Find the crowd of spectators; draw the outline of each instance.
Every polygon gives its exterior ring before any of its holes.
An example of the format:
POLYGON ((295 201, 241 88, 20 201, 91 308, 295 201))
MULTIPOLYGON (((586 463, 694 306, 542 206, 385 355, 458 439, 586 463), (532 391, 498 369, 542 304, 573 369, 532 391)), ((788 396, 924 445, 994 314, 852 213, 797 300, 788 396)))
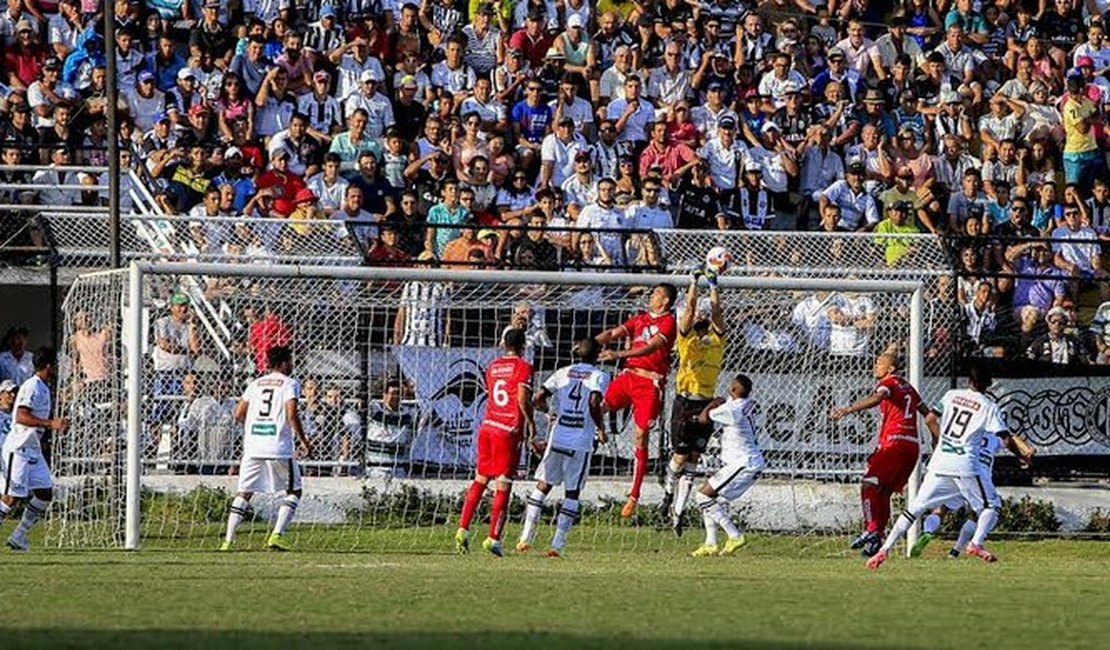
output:
MULTIPOLYGON (((106 58, 100 11, 114 14, 123 164, 148 180, 165 212, 193 216, 187 237, 198 250, 280 255, 320 232, 358 243, 370 263, 549 269, 660 263, 660 252, 646 232, 664 228, 936 234, 951 244, 960 279, 955 291, 974 354, 1080 359, 1099 358, 1104 332, 1080 338, 1075 355, 1058 353, 1052 321, 1062 319, 1068 333, 1097 321, 1097 305, 1110 296, 1101 250, 1110 232, 1110 188, 1107 184, 1105 106, 1110 99, 1110 46, 1106 0, 758 0, 334 0, 115 0, 8 0, 0 19, 3 40, 0 159, 45 165, 39 173, 1 172, 9 184, 22 178, 49 185, 64 181, 59 165, 104 163, 106 58), (286 228, 214 227, 198 219, 208 216, 295 220, 286 228)), ((7 190, 6 199, 62 204, 103 202, 103 191, 7 190)), ((911 244, 875 237, 888 265, 906 259, 911 244)), ((104 183, 93 174, 78 174, 81 183, 104 183)))

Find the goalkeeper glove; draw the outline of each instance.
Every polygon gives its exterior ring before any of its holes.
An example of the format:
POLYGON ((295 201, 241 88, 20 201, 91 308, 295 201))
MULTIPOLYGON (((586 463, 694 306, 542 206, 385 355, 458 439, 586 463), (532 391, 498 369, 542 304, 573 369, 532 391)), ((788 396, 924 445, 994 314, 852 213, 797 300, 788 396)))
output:
POLYGON ((712 289, 718 289, 718 274, 714 271, 708 268, 704 270, 703 274, 709 287, 712 289))

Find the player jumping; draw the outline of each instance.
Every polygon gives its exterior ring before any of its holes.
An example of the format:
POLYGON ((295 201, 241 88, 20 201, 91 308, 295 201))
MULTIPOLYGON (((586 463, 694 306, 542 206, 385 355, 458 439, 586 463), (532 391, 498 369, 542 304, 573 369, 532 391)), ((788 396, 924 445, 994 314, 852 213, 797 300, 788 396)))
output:
POLYGON ((758 445, 754 419, 755 405, 751 398, 752 382, 747 376, 740 374, 731 381, 728 400, 717 398, 708 404, 699 416, 699 420, 704 426, 714 422, 722 425, 720 457, 724 465, 706 481, 695 497, 697 505, 702 512, 706 535, 704 544, 692 552, 692 556, 732 555, 747 543, 738 525, 727 515, 726 504, 737 499, 753 485, 765 466, 763 455, 758 445), (718 525, 729 535, 724 547, 718 550, 717 529, 718 525))
POLYGON ((238 492, 230 508, 225 536, 220 551, 231 551, 236 531, 249 509, 250 500, 255 492, 272 493, 284 491, 285 496, 280 505, 274 527, 266 542, 268 548, 281 551, 291 550, 283 536, 294 516, 302 494, 301 474, 294 448, 294 435, 307 457, 312 454, 312 447, 303 430, 298 405, 301 395, 300 382, 289 375, 292 370, 292 354, 287 346, 273 346, 266 352, 269 373, 250 382, 236 406, 234 417, 237 422, 244 422, 243 455, 239 470, 238 492))
POLYGON ((623 369, 613 380, 605 394, 605 407, 611 411, 617 411, 631 406, 634 425, 634 454, 633 481, 628 499, 621 512, 621 517, 628 518, 635 514, 648 461, 648 433, 662 412, 663 395, 670 366, 670 354, 676 338, 676 320, 671 312, 677 293, 673 285, 662 283, 654 287, 649 299, 649 310, 631 318, 621 325, 598 334, 595 340, 602 346, 624 339, 631 339, 630 348, 619 350, 604 350, 599 357, 600 361, 625 360, 623 369))
POLYGON ((56 354, 53 349, 44 347, 36 351, 33 358, 34 374, 20 386, 14 402, 14 415, 11 429, 3 445, 2 451, 5 461, 5 472, 3 478, 3 493, 0 497, 0 525, 10 512, 17 500, 25 502, 21 521, 5 542, 12 550, 25 551, 29 549, 28 532, 45 514, 52 500, 53 478, 42 451, 42 438, 46 429, 62 433, 70 426, 65 418, 51 418, 52 400, 48 382, 54 378, 56 371, 56 354))
POLYGON ((531 446, 535 430, 531 393, 533 367, 522 358, 525 345, 525 333, 522 329, 513 328, 505 331, 503 338, 504 355, 493 361, 487 370, 485 379, 488 395, 485 414, 477 435, 477 462, 475 478, 466 493, 458 530, 455 536, 456 551, 463 554, 469 551, 470 525, 476 509, 490 480, 496 479, 488 538, 483 543, 483 548, 499 558, 503 555, 501 538, 520 450, 525 431, 531 446))
POLYGON ((525 523, 516 551, 524 552, 530 551, 546 497, 554 485, 563 484, 565 494, 556 523, 556 531, 546 557, 558 557, 562 554, 567 534, 578 516, 580 493, 587 477, 594 437, 604 444, 606 440, 602 408, 603 396, 609 381, 608 375, 595 366, 600 349, 595 340, 582 338, 576 345, 578 363, 558 369, 544 383, 533 401, 535 409, 547 413, 549 397, 555 396, 557 405, 553 425, 547 440, 544 454, 536 473, 537 485, 528 496, 525 523))
POLYGON ((986 538, 996 524, 1001 501, 991 481, 983 481, 984 465, 980 455, 990 448, 990 436, 997 435, 1006 446, 1027 465, 1035 452, 1025 441, 1009 432, 1003 411, 986 392, 992 383, 989 373, 978 363, 969 369, 969 388, 948 391, 941 400, 941 411, 931 411, 927 423, 938 442, 930 460, 927 473, 918 494, 906 510, 902 512, 882 546, 866 565, 875 570, 886 560, 891 549, 920 516, 937 506, 958 497, 964 501, 976 515, 977 526, 966 553, 992 563, 998 559, 983 547, 986 538), (936 420, 938 414, 942 418, 938 427, 936 420))
POLYGON ((926 417, 929 413, 915 388, 897 374, 898 367, 895 355, 888 352, 877 357, 874 366, 874 376, 878 382, 872 394, 847 407, 833 409, 831 419, 836 421, 852 413, 879 406, 882 417, 877 450, 868 457, 867 466, 861 487, 861 497, 866 528, 849 546, 853 549, 861 549, 862 556, 871 557, 878 550, 890 516, 890 498, 903 489, 914 469, 920 454, 917 421, 918 413, 926 417))
POLYGON ((709 284, 709 298, 707 303, 701 304, 698 299, 698 280, 703 274, 697 273, 687 289, 686 306, 679 321, 676 344, 678 359, 670 429, 672 456, 667 466, 664 483, 664 498, 660 507, 663 515, 671 518, 672 529, 681 537, 684 526, 684 514, 699 460, 713 432, 712 423, 700 421, 699 416, 715 395, 725 350, 724 327, 716 274, 705 275, 709 284))

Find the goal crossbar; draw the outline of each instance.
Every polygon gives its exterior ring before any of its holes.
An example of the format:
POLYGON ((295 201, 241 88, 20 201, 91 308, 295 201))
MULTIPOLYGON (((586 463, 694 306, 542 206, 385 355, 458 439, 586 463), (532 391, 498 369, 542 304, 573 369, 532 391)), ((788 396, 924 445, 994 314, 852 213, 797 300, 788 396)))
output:
MULTIPOLYGON (((133 550, 140 548, 142 450, 143 362, 141 339, 144 326, 142 305, 145 276, 203 276, 291 278, 375 282, 429 281, 488 284, 603 286, 648 286, 662 283, 677 284, 688 280, 685 276, 668 274, 590 273, 570 273, 534 271, 453 270, 346 266, 274 265, 133 261, 129 268, 128 296, 130 304, 127 353, 127 440, 124 549, 133 550)), ((728 275, 718 279, 720 288, 749 290, 880 293, 909 294, 909 340, 907 360, 908 379, 916 386, 922 385, 924 371, 923 338, 924 289, 921 282, 906 280, 799 278, 728 275)), ((908 497, 912 499, 920 484, 920 460, 908 484, 908 497)), ((916 527, 910 531, 910 547, 916 537, 916 527)))

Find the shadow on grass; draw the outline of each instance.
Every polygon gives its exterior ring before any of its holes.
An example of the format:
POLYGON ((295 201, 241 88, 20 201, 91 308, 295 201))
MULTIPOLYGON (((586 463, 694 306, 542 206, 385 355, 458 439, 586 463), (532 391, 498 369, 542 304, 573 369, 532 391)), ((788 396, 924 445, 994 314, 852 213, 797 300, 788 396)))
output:
POLYGON ((657 650, 668 648, 763 648, 774 650, 802 647, 824 650, 836 650, 863 647, 859 644, 826 643, 809 640, 793 642, 738 638, 716 641, 681 639, 653 639, 622 636, 605 637, 544 632, 503 632, 497 631, 453 634, 412 631, 349 633, 338 632, 276 633, 233 631, 155 630, 124 630, 118 631, 90 630, 18 629, 0 631, 4 649, 44 648, 156 648, 160 650, 180 648, 201 648, 205 650, 261 648, 405 648, 476 649, 537 647, 545 650, 559 648, 611 648, 630 647, 657 650))

